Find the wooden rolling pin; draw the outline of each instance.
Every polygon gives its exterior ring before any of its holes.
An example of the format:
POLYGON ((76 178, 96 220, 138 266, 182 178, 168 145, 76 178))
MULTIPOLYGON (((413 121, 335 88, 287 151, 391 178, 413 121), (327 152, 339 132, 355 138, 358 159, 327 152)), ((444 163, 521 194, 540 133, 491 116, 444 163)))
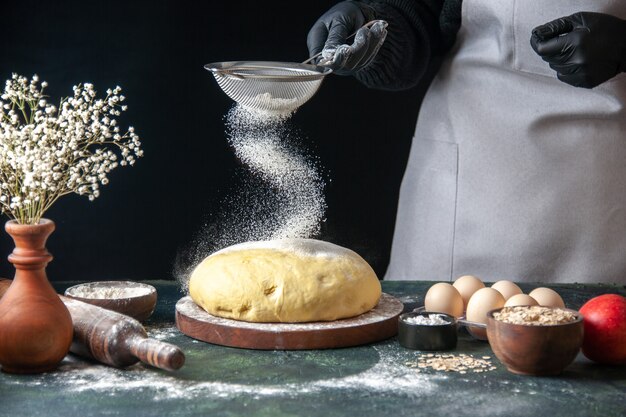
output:
MULTIPOLYGON (((149 338, 143 326, 135 319, 106 309, 66 297, 60 296, 71 314, 74 332, 73 340, 70 351, 75 354, 91 358, 111 366, 124 367, 134 364, 140 361, 155 367, 170 371, 176 370, 182 367, 185 361, 184 353, 177 346, 149 338)), ((11 281, 0 277, 0 298, 4 294, 10 285, 11 281)))

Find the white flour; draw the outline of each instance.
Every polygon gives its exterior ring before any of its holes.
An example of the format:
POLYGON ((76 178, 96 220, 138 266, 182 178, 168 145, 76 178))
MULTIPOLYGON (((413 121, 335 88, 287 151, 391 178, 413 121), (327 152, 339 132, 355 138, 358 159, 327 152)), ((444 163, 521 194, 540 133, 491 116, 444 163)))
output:
POLYGON ((214 216, 195 238, 190 248, 178 254, 174 274, 185 291, 190 273, 201 260, 217 250, 243 242, 295 238, 310 238, 319 234, 326 208, 324 193, 324 180, 314 160, 299 148, 297 133, 287 122, 293 112, 269 112, 255 111, 236 105, 227 113, 226 120, 228 140, 236 156, 242 163, 248 172, 241 182, 239 189, 224 202, 222 212, 214 216))
POLYGON ((291 113, 273 114, 254 112, 242 107, 234 107, 227 116, 227 124, 229 132, 229 140, 237 157, 256 175, 263 179, 272 190, 268 197, 278 199, 280 203, 273 223, 269 226, 263 222, 259 225, 251 224, 249 231, 250 235, 243 241, 256 240, 268 240, 290 238, 307 238, 318 234, 326 206, 323 193, 323 182, 317 169, 293 144, 289 143, 289 130, 285 122, 291 113))
POLYGON ((132 298, 149 294, 152 291, 148 288, 140 287, 114 287, 94 286, 87 285, 68 290, 67 295, 87 299, 109 299, 132 298))
MULTIPOLYGON (((273 97, 269 92, 267 93, 259 94, 252 99, 253 106, 257 109, 261 108, 266 109, 271 109, 271 116, 281 118, 289 117, 296 109, 299 100, 297 97, 291 98, 287 98, 273 97)), ((252 112, 259 113, 259 110, 250 109, 252 112)))
MULTIPOLYGON (((47 374, 30 376, 26 378, 6 378, 2 383, 30 387, 38 387, 44 385, 51 385, 68 393, 94 392, 109 396, 131 392, 135 395, 147 396, 156 401, 165 401, 175 399, 190 400, 200 398, 236 398, 240 396, 265 397, 293 397, 303 394, 331 391, 335 394, 341 390, 366 390, 373 393, 414 396, 419 397, 428 395, 437 390, 437 381, 447 378, 442 376, 420 374, 405 366, 406 358, 404 354, 385 352, 389 346, 373 347, 378 355, 378 361, 371 367, 359 373, 320 380, 272 384, 236 383, 222 382, 214 380, 204 381, 189 379, 176 373, 167 373, 154 370, 139 364, 123 370, 83 361, 69 355, 57 370, 47 374)), ((282 352, 267 352, 272 355, 283 355, 282 352)), ((206 349, 205 344, 199 344, 197 349, 206 349)), ((150 337, 160 338, 151 332, 150 337)))
POLYGON ((438 314, 431 314, 429 315, 420 315, 413 317, 409 317, 403 320, 410 324, 435 326, 438 325, 447 325, 451 322, 445 319, 445 316, 438 314))
POLYGON ((343 257, 360 258, 360 256, 350 249, 324 241, 314 239, 292 238, 284 238, 286 239, 246 242, 227 247, 215 253, 214 255, 238 251, 257 249, 269 249, 299 254, 301 256, 327 258, 338 258, 343 257))

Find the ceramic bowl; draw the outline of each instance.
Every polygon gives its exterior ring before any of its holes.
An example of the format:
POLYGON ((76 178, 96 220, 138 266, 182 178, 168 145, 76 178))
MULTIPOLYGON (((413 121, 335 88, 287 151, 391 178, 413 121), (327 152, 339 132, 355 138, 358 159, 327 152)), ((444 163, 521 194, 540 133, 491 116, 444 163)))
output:
POLYGON ((444 313, 420 311, 401 314, 399 317, 398 338, 400 345, 406 348, 418 350, 433 351, 455 349, 457 342, 457 325, 454 317, 444 313), (433 314, 439 314, 449 323, 440 325, 426 325, 410 323, 406 319, 419 316, 427 316, 433 314))
POLYGON ((150 317, 155 308, 157 299, 157 291, 153 286, 143 283, 127 281, 101 281, 81 284, 70 287, 65 291, 65 296, 114 311, 134 318, 140 321, 143 321, 150 317))
POLYGON ((576 319, 569 323, 553 325, 535 325, 506 323, 495 319, 493 314, 503 309, 501 308, 487 312, 487 336, 491 347, 495 355, 507 368, 510 372, 525 375, 558 375, 576 358, 583 341, 583 319, 581 314, 574 310, 563 309, 575 313, 576 319))

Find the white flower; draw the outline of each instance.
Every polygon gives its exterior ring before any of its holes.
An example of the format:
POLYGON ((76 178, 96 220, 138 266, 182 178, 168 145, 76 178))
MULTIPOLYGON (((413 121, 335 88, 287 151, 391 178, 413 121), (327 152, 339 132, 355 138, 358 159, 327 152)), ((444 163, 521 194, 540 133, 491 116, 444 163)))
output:
POLYGON ((107 174, 119 166, 134 165, 137 158, 143 155, 139 139, 131 126, 126 133, 121 133, 116 118, 127 107, 116 104, 125 99, 119 86, 107 90, 107 97, 98 99, 92 83, 79 84, 73 87, 73 96, 62 101, 58 108, 47 103, 42 89, 48 86, 35 76, 30 80, 14 73, 11 79, 6 81, 4 91, 0 96, 0 205, 1 211, 23 223, 37 222, 47 207, 60 196, 72 192, 87 196, 91 201, 100 196, 99 186, 108 184, 107 174), (25 104, 25 114, 21 113, 25 104))

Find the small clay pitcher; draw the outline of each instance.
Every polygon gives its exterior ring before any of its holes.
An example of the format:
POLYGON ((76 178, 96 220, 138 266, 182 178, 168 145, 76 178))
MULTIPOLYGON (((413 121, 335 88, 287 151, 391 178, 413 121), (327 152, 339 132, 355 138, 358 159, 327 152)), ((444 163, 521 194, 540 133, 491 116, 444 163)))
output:
POLYGON ((54 221, 43 219, 36 225, 18 224, 14 219, 5 223, 5 230, 14 240, 15 248, 7 259, 16 267, 15 278, 6 293, 0 300, 0 364, 3 372, 14 373, 40 373, 54 369, 68 353, 72 341, 73 329, 71 315, 47 279, 45 268, 53 258, 45 248, 46 240, 55 228, 54 221))

